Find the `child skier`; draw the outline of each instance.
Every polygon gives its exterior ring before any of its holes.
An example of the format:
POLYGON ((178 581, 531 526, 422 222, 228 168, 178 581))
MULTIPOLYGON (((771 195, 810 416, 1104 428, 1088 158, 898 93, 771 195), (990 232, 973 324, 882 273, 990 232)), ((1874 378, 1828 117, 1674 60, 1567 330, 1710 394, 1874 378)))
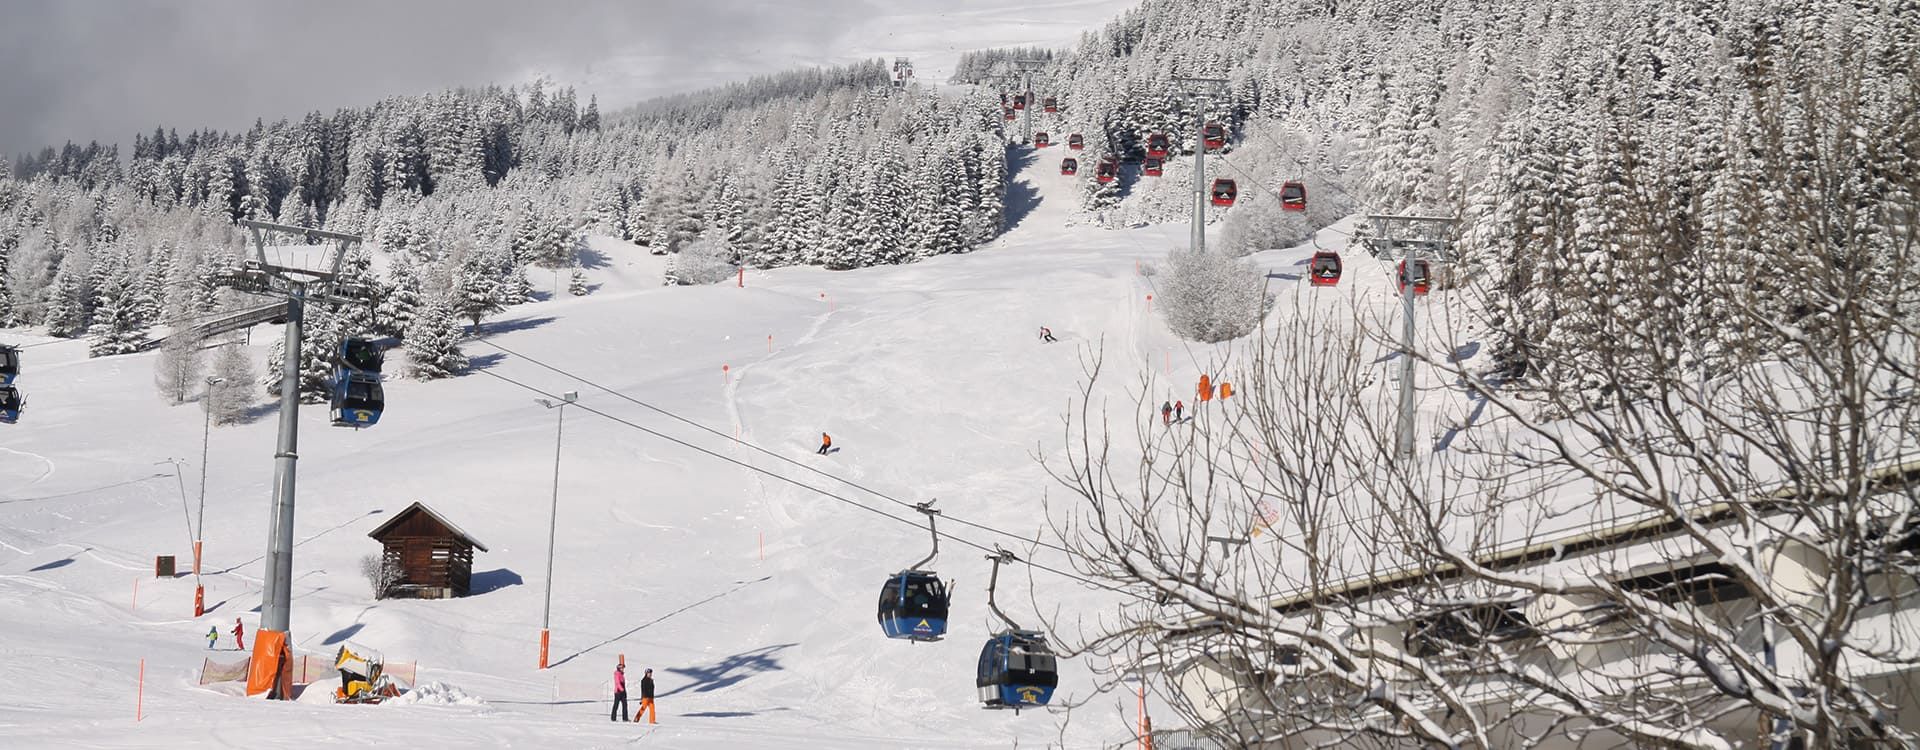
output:
POLYGON ((830 436, 824 432, 822 434, 822 443, 817 452, 820 455, 826 455, 828 454, 832 444, 830 436))
POLYGON ((244 633, 242 621, 237 616, 235 625, 231 632, 235 635, 236 649, 244 651, 245 647, 243 633, 244 633))
POLYGON ((1040 338, 1045 342, 1056 342, 1057 340, 1048 327, 1042 326, 1040 329, 1040 338))
POLYGON ((1174 407, 1175 414, 1174 417, 1175 421, 1182 421, 1182 413, 1184 410, 1184 404, 1180 401, 1176 401, 1174 407))
POLYGON ((1164 402, 1161 411, 1160 409, 1163 422, 1163 426, 1169 425, 1171 420, 1171 416, 1173 412, 1173 406, 1168 402, 1164 402))
POLYGON ((208 641, 208 649, 211 650, 215 649, 217 643, 218 635, 217 626, 210 626, 209 631, 206 637, 208 641))

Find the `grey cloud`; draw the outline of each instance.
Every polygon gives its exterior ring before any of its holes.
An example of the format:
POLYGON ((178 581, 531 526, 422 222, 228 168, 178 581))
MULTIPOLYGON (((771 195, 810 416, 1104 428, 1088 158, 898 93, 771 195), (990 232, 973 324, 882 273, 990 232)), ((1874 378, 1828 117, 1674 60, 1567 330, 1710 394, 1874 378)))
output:
POLYGON ((418 0, 407 2, 348 2, 10 0, 0 4, 0 153, 15 154, 68 140, 127 143, 152 127, 238 129, 261 117, 271 119, 370 103, 384 96, 524 80, 541 73, 620 103, 737 77, 744 61, 762 73, 820 56, 839 29, 865 13, 858 2, 655 1, 515 2, 508 0, 418 0))

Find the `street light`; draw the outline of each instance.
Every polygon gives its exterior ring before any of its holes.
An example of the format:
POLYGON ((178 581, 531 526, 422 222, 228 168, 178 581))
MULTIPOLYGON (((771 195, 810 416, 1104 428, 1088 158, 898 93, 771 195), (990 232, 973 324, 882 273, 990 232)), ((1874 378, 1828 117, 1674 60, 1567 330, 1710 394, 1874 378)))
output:
POLYGON ((225 378, 210 376, 205 378, 206 388, 202 398, 203 411, 205 415, 203 421, 203 449, 199 487, 199 496, 193 547, 193 571, 195 582, 194 615, 198 617, 204 615, 204 590, 201 579, 202 546, 204 522, 204 503, 206 491, 208 450, 210 441, 211 399, 211 390, 213 386, 226 382, 225 378))
POLYGON ((564 424, 564 407, 577 401, 577 392, 571 391, 562 394, 561 400, 557 402, 542 398, 533 400, 546 409, 559 409, 556 430, 556 443, 549 529, 549 546, 546 570, 546 581, 539 654, 539 668, 545 670, 548 666, 550 635, 550 619, 554 553, 557 518, 557 500, 561 447, 564 424))

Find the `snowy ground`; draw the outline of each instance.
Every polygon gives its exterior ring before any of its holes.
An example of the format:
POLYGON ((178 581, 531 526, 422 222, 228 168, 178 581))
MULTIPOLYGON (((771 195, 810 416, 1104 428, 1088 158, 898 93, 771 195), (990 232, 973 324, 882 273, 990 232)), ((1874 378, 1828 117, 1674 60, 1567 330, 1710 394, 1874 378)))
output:
MULTIPOLYGON (((202 417, 194 406, 167 407, 151 387, 154 354, 88 360, 79 341, 26 350, 27 418, 0 432, 0 747, 290 747, 375 742, 422 746, 600 747, 635 743, 673 748, 1102 746, 1130 737, 1132 700, 1101 696, 1073 715, 981 711, 971 682, 980 642, 993 626, 984 602, 988 566, 980 551, 946 543, 933 567, 958 581, 951 639, 933 645, 886 641, 872 618, 883 578, 925 554, 925 532, 575 408, 566 417, 553 597, 554 669, 536 671, 556 416, 499 375, 552 393, 577 389, 583 405, 898 516, 913 515, 884 499, 743 448, 481 343, 467 347, 480 371, 448 382, 392 382, 380 426, 360 433, 327 427, 323 407, 302 409, 293 628, 297 649, 327 653, 347 638, 420 665, 420 682, 445 684, 419 704, 363 707, 245 701, 195 686, 209 625, 256 627, 276 414, 213 432, 206 506, 208 615, 191 619, 192 579, 151 579, 153 555, 190 556, 189 532, 169 458, 185 458, 185 495, 194 498, 202 417), (378 547, 365 533, 414 500, 426 502, 490 546, 475 559, 475 595, 455 601, 372 601, 357 562, 378 547), (657 727, 605 723, 607 679, 618 655, 657 672, 661 720, 657 727), (145 659, 144 721, 134 723, 138 669, 145 659)), ((1058 147, 1029 159, 1013 190, 1015 227, 988 249, 912 265, 847 272, 795 269, 748 273, 747 287, 658 288, 658 258, 607 242, 593 295, 517 306, 485 325, 498 345, 905 502, 936 498, 946 514, 1024 535, 1043 533, 1046 479, 1033 456, 1055 453, 1085 346, 1104 344, 1112 369, 1155 369, 1186 385, 1215 351, 1179 343, 1146 308, 1149 281, 1134 272, 1185 238, 1184 225, 1115 232, 1071 226, 1080 185, 1057 174, 1058 147), (813 456, 823 429, 841 451, 813 456), (1049 325, 1062 343, 1039 344, 1038 326, 1049 325)), ((1308 290, 1300 276, 1312 246, 1257 255, 1283 296, 1313 294, 1316 304, 1388 305, 1388 270, 1352 252, 1340 288, 1308 290)), ((1003 606, 1018 618, 1100 610, 1109 595, 1020 568, 1002 576, 1003 606)), ((1056 703, 1089 698, 1086 666, 1067 661, 1056 703)), ((949 524, 942 530, 1026 552, 1015 540, 949 524)), ((1342 248, 1344 236, 1329 229, 1317 241, 1342 248)), ((252 332, 256 346, 278 333, 265 326, 252 332)))

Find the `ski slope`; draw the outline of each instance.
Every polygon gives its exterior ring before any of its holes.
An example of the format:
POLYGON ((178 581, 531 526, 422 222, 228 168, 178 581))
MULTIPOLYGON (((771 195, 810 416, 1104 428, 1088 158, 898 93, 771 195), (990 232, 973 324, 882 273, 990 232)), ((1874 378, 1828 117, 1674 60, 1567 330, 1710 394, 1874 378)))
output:
MULTIPOLYGON (((196 686, 208 626, 256 628, 277 414, 212 431, 205 522, 208 615, 191 619, 192 578, 151 579, 153 555, 192 556, 182 493, 194 503, 202 424, 197 407, 165 405, 151 385, 154 353, 86 360, 84 342, 58 342, 25 350, 26 418, 0 430, 0 733, 1 747, 288 747, 375 742, 398 746, 951 748, 1112 745, 1130 738, 1132 697, 1093 696, 1087 665, 1066 659, 1055 705, 1092 699, 1068 720, 1054 711, 982 711, 971 680, 981 641, 995 628, 983 597, 989 568, 981 550, 948 541, 931 567, 957 582, 950 639, 933 645, 885 641, 873 619, 881 581, 928 552, 917 514, 835 476, 906 503, 935 499, 948 516, 1048 541, 1045 502, 1066 502, 1035 459, 1060 454, 1061 419, 1083 378, 1082 357, 1099 347, 1112 374, 1102 382, 1115 418, 1127 420, 1137 371, 1153 370, 1169 398, 1191 397, 1191 382, 1224 347, 1181 344, 1147 308, 1151 280, 1135 272, 1186 238, 1184 225, 1109 232, 1076 225, 1079 181, 1056 174, 1060 148, 1016 152, 1009 232, 984 250, 905 266, 836 272, 806 267, 748 272, 746 287, 659 288, 659 259, 615 242, 595 240, 607 263, 589 271, 596 293, 519 305, 485 323, 486 339, 466 346, 476 371, 445 382, 390 381, 381 425, 361 433, 328 427, 324 407, 302 408, 292 628, 296 651, 329 654, 346 639, 421 665, 420 681, 450 684, 482 704, 360 707, 242 700, 196 686), (475 555, 475 595, 450 601, 372 601, 358 560, 379 550, 366 533, 415 500, 426 503, 489 546, 475 555), (535 397, 579 391, 564 420, 552 597, 553 669, 535 670, 544 585, 556 418, 535 397), (632 671, 655 669, 662 722, 658 726, 607 723, 610 670, 623 653, 632 671), (603 386, 712 429, 706 432, 609 393, 603 386), (839 451, 813 455, 824 430, 839 451), (1039 326, 1051 326, 1060 344, 1038 342, 1039 326), (733 434, 793 464, 730 442, 733 434), (167 459, 186 459, 179 484, 167 459)), ((1389 270, 1352 252, 1340 287, 1310 290, 1301 278, 1310 245, 1255 255, 1283 297, 1274 314, 1293 314, 1296 293, 1312 305, 1367 305, 1391 316, 1389 270)), ((1003 570, 1001 606, 1025 625, 1106 611, 1115 595, 1024 566, 1003 570)), ((942 531, 1068 570, 1059 553, 948 522, 942 531)), ((252 331, 258 363, 276 328, 252 331)), ((1315 242, 1344 248, 1338 224, 1315 242)))

